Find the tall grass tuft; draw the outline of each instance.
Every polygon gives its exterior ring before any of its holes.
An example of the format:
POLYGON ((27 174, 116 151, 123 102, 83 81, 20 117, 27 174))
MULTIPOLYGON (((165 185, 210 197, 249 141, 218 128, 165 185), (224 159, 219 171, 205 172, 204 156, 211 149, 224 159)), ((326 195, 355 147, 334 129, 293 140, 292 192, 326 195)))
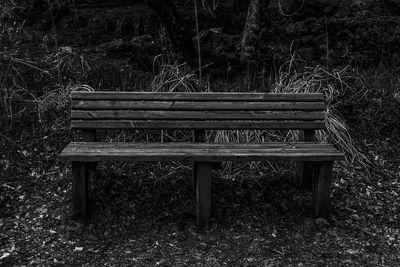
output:
MULTIPOLYGON (((281 72, 278 80, 271 92, 278 93, 323 93, 327 104, 328 108, 325 114, 325 121, 326 131, 317 131, 316 137, 319 142, 329 142, 345 153, 347 162, 351 164, 356 163, 361 164, 364 168, 370 163, 366 156, 357 148, 352 137, 355 133, 350 129, 340 114, 337 108, 341 100, 341 96, 345 94, 347 90, 353 90, 348 83, 350 79, 356 79, 347 73, 347 68, 339 70, 335 69, 331 71, 319 66, 312 68, 306 68, 301 72, 291 71, 281 72)), ((296 136, 295 131, 292 136, 296 136)))
MULTIPOLYGON (((347 162, 353 165, 355 163, 365 167, 370 163, 367 158, 357 147, 353 139, 354 134, 342 118, 338 110, 341 100, 341 96, 348 93, 349 90, 353 90, 349 84, 353 84, 354 76, 348 73, 346 68, 339 70, 328 70, 319 66, 312 68, 304 68, 301 72, 293 70, 289 67, 285 72, 283 67, 282 67, 270 90, 273 93, 303 93, 316 92, 323 93, 328 106, 325 119, 326 131, 316 131, 316 137, 319 142, 329 142, 345 153, 347 162)), ((159 67, 160 71, 155 77, 150 88, 153 91, 179 91, 190 92, 197 91, 199 87, 201 91, 210 91, 208 87, 196 77, 195 72, 189 70, 182 65, 173 65, 163 64, 159 67)), ((207 131, 207 138, 208 142, 226 143, 237 143, 250 142, 254 143, 271 142, 291 142, 299 140, 299 131, 293 130, 289 131, 285 130, 237 130, 233 131, 229 130, 220 130, 216 131, 207 131)), ((241 163, 225 162, 223 166, 223 173, 225 177, 236 178, 246 174, 247 178, 265 177, 265 173, 280 174, 285 173, 288 167, 294 172, 294 165, 289 163, 263 163, 255 162, 241 163)), ((189 136, 183 135, 185 140, 188 140, 189 136)), ((217 91, 227 91, 223 89, 217 91)))
POLYGON ((172 63, 174 64, 165 63, 161 55, 156 57, 153 64, 153 70, 155 73, 157 69, 158 72, 154 77, 150 85, 150 91, 157 92, 187 92, 206 91, 210 91, 206 83, 197 77, 196 72, 191 70, 185 63, 181 64, 172 63))

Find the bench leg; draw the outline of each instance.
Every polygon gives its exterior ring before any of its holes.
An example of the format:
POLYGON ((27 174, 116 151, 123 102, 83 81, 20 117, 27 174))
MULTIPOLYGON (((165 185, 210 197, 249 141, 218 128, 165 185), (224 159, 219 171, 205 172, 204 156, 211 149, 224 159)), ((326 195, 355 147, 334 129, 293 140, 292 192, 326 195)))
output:
POLYGON ((197 183, 196 175, 198 167, 198 162, 192 162, 192 189, 193 195, 196 195, 196 191, 197 183))
POLYGON ((314 172, 313 167, 313 163, 309 162, 297 162, 297 174, 298 178, 301 182, 301 187, 307 190, 312 191, 313 175, 314 172))
POLYGON ((211 180, 212 162, 196 162, 197 168, 195 169, 196 185, 196 207, 197 223, 197 227, 201 229, 206 229, 210 228, 211 203, 211 180))
MULTIPOLYGON (((83 129, 82 132, 82 141, 85 142, 95 142, 97 139, 97 135, 96 130, 88 129, 83 129)), ((95 173, 97 168, 98 163, 96 162, 88 162, 90 163, 86 163, 85 168, 86 166, 86 172, 89 174, 86 176, 89 181, 93 181, 95 177, 95 173)))
MULTIPOLYGON (((313 175, 313 164, 310 162, 297 162, 297 172, 298 180, 301 181, 301 186, 305 189, 312 191, 313 175)), ((314 142, 315 140, 315 131, 313 130, 300 130, 299 133, 299 141, 302 142, 314 142)))
MULTIPOLYGON (((196 178, 196 171, 198 168, 198 162, 193 162, 192 165, 192 186, 193 194, 196 195, 196 183, 197 185, 196 178)), ((212 170, 218 170, 222 169, 222 162, 212 162, 212 170)))
POLYGON ((72 194, 73 216, 74 219, 86 220, 88 213, 88 187, 89 169, 87 165, 91 165, 83 162, 72 162, 72 194))
POLYGON ((329 215, 330 198, 333 162, 322 162, 316 164, 314 180, 313 185, 313 204, 314 214, 316 218, 323 218, 328 219, 329 215))
MULTIPOLYGON (((194 130, 193 133, 193 141, 196 142, 205 143, 206 141, 206 134, 205 130, 194 130)), ((192 186, 194 196, 196 193, 196 185, 197 187, 196 175, 198 167, 198 163, 197 162, 193 162, 192 165, 192 186)))

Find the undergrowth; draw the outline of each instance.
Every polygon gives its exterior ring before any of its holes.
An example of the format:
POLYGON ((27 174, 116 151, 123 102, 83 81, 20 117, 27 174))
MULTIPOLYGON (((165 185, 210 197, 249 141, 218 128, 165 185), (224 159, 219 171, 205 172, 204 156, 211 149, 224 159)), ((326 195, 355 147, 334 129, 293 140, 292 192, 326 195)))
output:
MULTIPOLYGON (((385 265, 398 263, 398 184, 400 157, 396 148, 400 139, 400 69, 398 64, 384 65, 369 69, 327 69, 319 66, 305 67, 292 60, 271 76, 262 71, 242 73, 210 82, 205 73, 203 81, 197 77, 197 71, 171 60, 173 56, 161 55, 154 60, 153 72, 138 71, 125 59, 112 59, 84 52, 74 47, 56 45, 56 31, 41 36, 26 30, 24 21, 11 20, 15 3, 24 1, 4 0, 0 6, 0 44, 3 49, 0 53, 0 205, 1 209, 0 230, 0 261, 5 264, 65 264, 73 265, 98 262, 114 264, 121 259, 120 265, 145 264, 184 265, 197 263, 207 265, 236 264, 271 265, 270 257, 284 265, 305 262, 312 264, 349 264, 355 261, 361 264, 385 265), (189 188, 190 165, 181 162, 155 163, 103 163, 91 189, 95 210, 91 222, 79 226, 69 217, 71 189, 69 167, 58 160, 58 155, 68 142, 79 139, 79 133, 69 130, 70 92, 84 90, 182 92, 208 91, 241 92, 323 92, 329 105, 326 121, 327 132, 317 132, 317 140, 332 143, 346 153, 348 162, 335 169, 335 179, 332 184, 333 212, 330 220, 331 228, 310 219, 308 195, 299 192, 279 179, 294 176, 294 163, 224 163, 223 176, 226 180, 214 179, 213 194, 218 193, 213 205, 214 227, 205 233, 193 231, 191 195, 189 188)), ((290 142, 299 140, 299 131, 207 131, 208 142, 290 142)), ((179 141, 190 142, 193 137, 191 131, 99 131, 98 135, 103 140, 119 142, 151 141, 160 142, 179 141)))
MULTIPOLYGON (((52 127, 64 132, 68 142, 68 116, 70 92, 75 90, 146 91, 162 92, 229 91, 254 91, 282 93, 322 92, 329 107, 325 120, 327 131, 317 131, 317 140, 331 143, 344 152, 349 166, 366 167, 374 163, 359 148, 359 143, 365 142, 364 138, 372 133, 387 136, 398 132, 400 88, 399 67, 389 68, 382 65, 372 70, 340 69, 327 69, 319 66, 313 67, 296 66, 297 62, 291 61, 281 67, 272 79, 263 72, 215 83, 198 79, 197 70, 192 71, 184 64, 179 64, 171 60, 171 55, 161 55, 155 58, 153 64, 153 73, 142 74, 136 71, 124 61, 106 61, 100 57, 87 55, 69 46, 54 46, 47 39, 57 37, 52 35, 45 35, 41 43, 34 45, 20 45, 33 37, 25 29, 24 22, 1 18, 1 45, 7 49, 0 53, 0 102, 1 144, 6 153, 1 159, 4 166, 9 166, 12 160, 18 160, 23 146, 39 135, 43 127, 56 122, 52 127), (270 88, 257 87, 256 84, 270 84, 270 88)), ((277 141, 290 142, 299 140, 299 131, 207 131, 207 142, 270 142, 277 141)), ((225 176, 233 178, 240 176, 246 170, 254 174, 252 177, 262 177, 266 171, 277 174, 295 170, 291 163, 235 163, 225 162, 224 167, 225 176)), ((116 137, 106 133, 105 137, 115 140, 137 140, 141 139, 158 141, 179 140, 189 141, 192 137, 190 131, 171 131, 135 133, 122 131, 116 137)), ((12 12, 12 2, 1 7, 3 14, 12 12)))
MULTIPOLYGON (((89 81, 91 76, 98 72, 99 66, 95 68, 90 65, 96 65, 96 60, 78 53, 67 47, 62 47, 55 51, 46 50, 47 56, 39 58, 22 57, 21 53, 4 52, 0 66, 2 72, 1 91, 2 125, 2 141, 3 145, 18 141, 18 134, 27 136, 25 125, 30 124, 32 130, 41 126, 43 114, 48 114, 55 110, 69 110, 69 93, 74 90, 97 90, 96 85, 106 83, 107 76, 101 77, 97 76, 96 83, 89 81)), ((320 141, 328 142, 333 144, 346 154, 346 158, 350 166, 355 164, 365 167, 372 163, 357 147, 353 138, 360 139, 361 135, 357 133, 346 124, 340 112, 348 95, 357 96, 361 102, 360 95, 365 97, 371 93, 371 88, 366 86, 369 81, 360 74, 350 73, 348 69, 336 70, 327 70, 321 67, 305 68, 300 72, 284 66, 280 71, 278 76, 270 91, 277 93, 291 93, 322 92, 329 106, 326 116, 326 125, 327 131, 317 131, 316 137, 320 141), (355 89, 354 84, 363 86, 355 89)), ((155 61, 159 73, 154 75, 150 84, 147 88, 143 86, 138 90, 155 91, 172 91, 187 92, 216 90, 212 86, 198 79, 194 72, 189 69, 184 65, 166 64, 155 61)), ((207 131, 207 141, 212 142, 270 142, 277 141, 290 142, 299 140, 299 131, 207 131)), ((226 177, 234 178, 239 177, 245 172, 249 171, 248 177, 263 177, 265 172, 278 174, 287 172, 288 167, 293 173, 295 167, 290 163, 263 163, 261 166, 259 162, 237 163, 225 162, 223 171, 226 177)), ((190 140, 192 134, 188 131, 162 131, 159 139, 157 133, 146 133, 138 135, 133 140, 141 139, 162 141, 169 140, 190 140)), ((122 71, 114 71, 111 79, 118 82, 113 85, 114 90, 126 90, 126 85, 130 76, 122 71)), ((393 80, 391 95, 395 104, 399 93, 397 85, 398 78, 393 80)), ((118 141, 121 137, 126 141, 132 133, 124 131, 112 139, 118 141)), ((67 116, 62 127, 66 132, 69 125, 67 116)), ((178 165, 177 170, 185 167, 178 165)), ((220 91, 229 91, 222 87, 220 91)), ((106 68, 113 68, 111 64, 106 68)))

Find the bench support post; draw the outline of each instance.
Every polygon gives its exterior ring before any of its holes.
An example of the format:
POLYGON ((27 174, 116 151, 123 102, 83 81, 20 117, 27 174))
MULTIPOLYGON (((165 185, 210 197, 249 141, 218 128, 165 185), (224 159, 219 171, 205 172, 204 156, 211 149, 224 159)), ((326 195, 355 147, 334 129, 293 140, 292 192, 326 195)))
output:
MULTIPOLYGON (((95 171, 97 167, 97 162, 72 162, 72 174, 73 178, 72 183, 72 191, 73 213, 73 218, 83 220, 87 220, 88 215, 89 211, 89 189, 90 181, 95 177, 95 171)), ((82 142, 96 142, 96 130, 82 130, 82 142)))
POLYGON ((212 162, 196 162, 197 167, 195 172, 196 182, 196 209, 197 223, 197 227, 201 229, 206 229, 210 228, 211 206, 211 182, 212 166, 212 162))
POLYGON ((316 218, 323 218, 328 219, 329 215, 330 198, 333 162, 329 161, 330 162, 324 162, 316 163, 315 174, 313 184, 313 204, 314 214, 316 218))
MULTIPOLYGON (((198 142, 205 143, 206 141, 206 139, 205 130, 194 130, 193 133, 194 134, 193 139, 194 142, 198 142)), ((196 195, 196 188, 197 184, 196 179, 196 174, 198 167, 198 162, 193 162, 192 165, 192 186, 193 194, 196 195)))
MULTIPOLYGON (((312 189, 313 175, 313 164, 309 162, 298 162, 297 165, 297 172, 298 180, 301 181, 301 186, 306 189, 311 191, 312 189)), ((315 140, 315 131, 313 130, 305 130, 303 131, 299 131, 300 134, 299 139, 300 142, 314 142, 315 140)))
MULTIPOLYGON (((96 134, 96 130, 90 130, 84 129, 86 130, 82 130, 82 141, 85 142, 96 142, 97 138, 96 134)), ((85 164, 86 166, 88 178, 87 177, 90 186, 90 182, 93 181, 93 180, 95 176, 95 172, 97 168, 97 162, 89 162, 85 164)))
MULTIPOLYGON (((197 142, 206 143, 206 137, 205 130, 194 130, 194 139, 193 137, 194 142, 197 142)), ((195 162, 193 162, 192 169, 192 185, 193 193, 195 196, 196 192, 196 177, 195 175, 197 167, 197 163, 195 162)), ((212 165, 212 169, 217 170, 222 168, 222 162, 213 162, 212 165)))
POLYGON ((88 213, 88 171, 84 162, 72 162, 72 194, 73 216, 74 219, 86 220, 88 213))
MULTIPOLYGON (((88 130, 84 129, 86 130, 82 130, 82 141, 85 142, 96 142, 97 137, 96 136, 96 130, 88 130)), ((90 162, 92 163, 87 163, 87 166, 90 178, 94 178, 94 173, 97 167, 97 162, 90 162)))

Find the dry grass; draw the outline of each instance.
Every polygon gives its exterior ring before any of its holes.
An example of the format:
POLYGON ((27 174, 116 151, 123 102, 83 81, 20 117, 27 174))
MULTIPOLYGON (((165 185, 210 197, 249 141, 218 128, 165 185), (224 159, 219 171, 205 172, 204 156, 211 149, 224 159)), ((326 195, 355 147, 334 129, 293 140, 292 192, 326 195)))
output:
MULTIPOLYGON (((316 139, 321 142, 328 142, 332 144, 340 150, 345 153, 347 163, 351 166, 360 165, 365 168, 371 163, 368 159, 357 147, 353 139, 354 132, 348 126, 341 117, 336 108, 344 91, 351 89, 347 83, 351 79, 355 78, 349 75, 346 69, 329 71, 320 67, 310 68, 306 68, 301 72, 292 71, 290 65, 287 71, 280 70, 278 77, 272 87, 271 93, 298 93, 319 92, 324 94, 328 107, 325 119, 326 131, 316 131, 316 139)), ((257 143, 262 142, 291 142, 299 140, 299 131, 293 130, 289 131, 212 131, 208 136, 209 142, 253 142, 257 143)), ((248 169, 252 173, 258 173, 260 169, 265 169, 265 166, 270 171, 277 173, 283 173, 288 166, 295 166, 286 164, 269 164, 260 168, 260 163, 252 162, 241 166, 248 169)), ((230 176, 234 173, 238 173, 237 168, 233 168, 231 163, 226 163, 224 172, 230 176)))
MULTIPOLYGON (((34 116, 40 121, 43 113, 53 108, 60 109, 67 108, 70 91, 76 90, 104 90, 103 87, 113 90, 126 90, 132 88, 157 92, 183 92, 210 91, 210 85, 197 77, 197 70, 192 71, 184 64, 176 64, 168 54, 156 57, 153 65, 155 74, 149 86, 135 86, 131 81, 135 79, 132 75, 133 71, 128 69, 129 75, 120 72, 120 66, 108 66, 106 71, 96 66, 97 62, 88 56, 78 53, 70 47, 59 47, 52 51, 43 43, 39 56, 32 56, 18 49, 18 43, 21 38, 27 38, 23 23, 19 25, 8 25, 6 21, 2 21, 2 35, 8 36, 7 40, 2 39, 2 45, 9 48, 0 54, 0 67, 1 77, 0 100, 2 113, 0 117, 3 131, 1 135, 11 138, 15 123, 25 117, 34 116)), ((319 141, 326 141, 333 144, 346 154, 347 163, 365 165, 369 164, 367 159, 357 148, 353 139, 354 134, 341 117, 337 109, 343 95, 349 92, 360 97, 365 90, 357 91, 350 86, 355 76, 346 69, 329 71, 321 67, 309 68, 303 68, 300 73, 292 68, 294 62, 290 62, 286 65, 281 67, 271 87, 271 92, 299 93, 312 92, 320 92, 324 94, 329 107, 326 117, 326 125, 327 131, 317 131, 317 137, 319 141)), ((298 140, 299 131, 207 131, 208 142, 265 142, 280 141, 285 142, 298 140)), ((394 79, 388 81, 387 77, 393 74, 379 71, 374 75, 365 75, 361 83, 379 87, 389 88, 395 97, 399 95, 399 81, 394 79)), ((236 167, 230 163, 224 164, 224 173, 230 176, 241 173, 241 167, 259 174, 261 168, 259 163, 250 162, 236 167)), ((179 139, 188 140, 191 136, 180 131, 170 132, 162 131, 159 140, 175 140, 179 139)), ((267 164, 271 172, 282 172, 288 167, 280 168, 280 164, 267 164)), ((5 5, 1 7, 3 13, 9 12, 13 5, 5 5)), ((217 91, 229 91, 236 86, 228 84, 229 89, 219 87, 217 91)), ((240 84, 241 91, 250 90, 251 86, 240 84)), ((154 133, 147 133, 145 139, 154 139, 154 133)), ((253 84, 257 84, 248 77, 243 80, 253 84)), ((132 134, 122 132, 123 136, 132 134)), ((253 75, 258 79, 261 75, 253 75)))
MULTIPOLYGON (((346 161, 351 164, 357 163, 365 167, 370 163, 367 158, 355 145, 352 136, 354 134, 342 118, 337 109, 341 96, 348 90, 353 89, 348 85, 349 79, 354 79, 354 76, 349 75, 346 68, 340 70, 336 70, 329 71, 319 66, 314 68, 307 68, 302 72, 292 72, 289 67, 289 72, 281 72, 278 81, 272 91, 276 93, 282 92, 285 93, 301 93, 316 92, 323 93, 328 107, 325 118, 326 131, 317 131, 316 137, 318 141, 324 142, 328 142, 334 145, 346 155, 346 161)), ((296 136, 295 132, 292 136, 296 136)))
MULTIPOLYGON (((355 135, 341 117, 336 107, 340 102, 340 96, 344 94, 346 90, 352 90, 349 84, 354 77, 350 75, 346 69, 329 71, 321 67, 310 68, 306 68, 301 72, 292 71, 290 64, 286 71, 283 71, 284 67, 282 67, 276 80, 272 87, 271 93, 296 93, 319 92, 323 93, 328 106, 325 119, 326 131, 316 131, 317 140, 323 142, 329 142, 345 153, 346 159, 350 166, 359 165, 365 167, 370 164, 367 158, 356 146, 352 136, 355 135)), ((207 91, 210 89, 203 82, 196 78, 195 72, 191 72, 183 65, 177 65, 161 64, 159 74, 155 76, 150 88, 153 91, 182 91, 186 92, 201 91, 207 91)), ((271 142, 290 142, 299 140, 299 131, 294 130, 290 131, 254 131, 250 130, 244 131, 226 131, 220 130, 216 131, 207 131, 207 142, 230 143, 250 142, 254 143, 271 142)), ((251 177, 255 178, 264 176, 265 171, 271 173, 284 173, 289 166, 290 171, 294 172, 294 165, 286 163, 274 164, 276 163, 265 163, 253 162, 236 164, 231 162, 224 162, 223 171, 224 176, 234 179, 241 176, 246 172, 247 178, 251 177)), ((184 136, 185 141, 192 137, 184 136)))
POLYGON ((154 60, 154 70, 159 69, 158 74, 155 75, 154 78, 149 87, 150 91, 159 92, 188 92, 205 91, 209 91, 207 84, 203 81, 197 78, 195 71, 191 71, 189 67, 185 64, 171 64, 163 63, 162 57, 160 56, 154 60))

